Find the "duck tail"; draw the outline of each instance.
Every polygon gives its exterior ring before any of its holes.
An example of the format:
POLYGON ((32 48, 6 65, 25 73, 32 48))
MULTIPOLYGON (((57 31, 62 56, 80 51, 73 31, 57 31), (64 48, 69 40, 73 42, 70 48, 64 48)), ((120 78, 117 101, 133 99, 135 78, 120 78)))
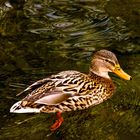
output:
POLYGON ((13 105, 10 109, 10 113, 40 113, 40 109, 32 108, 28 107, 24 107, 21 105, 21 101, 19 101, 13 105))

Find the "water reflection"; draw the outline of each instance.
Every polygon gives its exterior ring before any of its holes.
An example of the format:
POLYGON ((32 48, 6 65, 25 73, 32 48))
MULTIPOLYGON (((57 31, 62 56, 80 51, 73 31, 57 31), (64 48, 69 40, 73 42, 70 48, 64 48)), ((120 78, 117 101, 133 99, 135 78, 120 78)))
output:
POLYGON ((140 133, 139 127, 140 122, 139 115, 140 110, 139 81, 140 76, 139 71, 140 67, 139 46, 139 3, 125 0, 123 1, 105 1, 107 0, 99 1, 81 1, 77 0, 72 2, 67 0, 51 1, 46 0, 42 2, 36 1, 26 1, 20 8, 16 7, 4 9, 4 5, 0 7, 1 22, 0 27, 0 61, 1 65, 0 72, 0 89, 1 93, 0 97, 1 123, 0 121, 1 131, 0 139, 70 139, 123 140, 139 139, 140 133), (104 48, 114 51, 118 57, 122 66, 134 79, 130 82, 126 82, 114 76, 114 81, 118 87, 115 95, 109 100, 98 106, 83 111, 79 111, 68 113, 64 113, 65 122, 59 130, 51 136, 47 136, 49 133, 49 127, 55 119, 55 114, 10 114, 9 111, 10 106, 22 97, 15 97, 16 94, 35 81, 57 72, 64 70, 73 69, 84 72, 88 72, 89 63, 90 57, 94 51, 101 49, 104 48))

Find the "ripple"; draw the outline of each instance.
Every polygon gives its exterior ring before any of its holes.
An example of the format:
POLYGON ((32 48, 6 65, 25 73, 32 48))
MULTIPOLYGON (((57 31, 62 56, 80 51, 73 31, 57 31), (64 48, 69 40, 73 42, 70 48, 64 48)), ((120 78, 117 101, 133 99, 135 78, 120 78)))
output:
POLYGON ((55 26, 53 27, 62 28, 67 28, 73 25, 75 23, 69 22, 59 22, 52 24, 55 26))

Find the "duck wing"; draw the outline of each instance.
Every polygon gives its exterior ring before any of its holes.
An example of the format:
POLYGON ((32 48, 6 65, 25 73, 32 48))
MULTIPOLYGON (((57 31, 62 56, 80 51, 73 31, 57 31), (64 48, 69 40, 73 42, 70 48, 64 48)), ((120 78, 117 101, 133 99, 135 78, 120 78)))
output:
POLYGON ((39 80, 26 88, 26 89, 17 94, 16 96, 19 96, 24 93, 28 91, 30 91, 30 92, 36 89, 49 81, 49 78, 45 78, 41 80, 39 80))
POLYGON ((30 86, 26 89, 25 88, 24 92, 28 90, 34 89, 31 93, 26 96, 22 101, 22 105, 24 106, 28 106, 32 104, 43 104, 50 105, 57 104, 69 98, 74 96, 78 96, 82 94, 79 93, 79 91, 83 85, 82 81, 85 76, 86 75, 76 71, 65 71, 60 73, 59 73, 56 75, 52 75, 51 77, 41 80, 37 82, 36 82, 30 86), (79 82, 79 81, 81 81, 80 85, 79 82))

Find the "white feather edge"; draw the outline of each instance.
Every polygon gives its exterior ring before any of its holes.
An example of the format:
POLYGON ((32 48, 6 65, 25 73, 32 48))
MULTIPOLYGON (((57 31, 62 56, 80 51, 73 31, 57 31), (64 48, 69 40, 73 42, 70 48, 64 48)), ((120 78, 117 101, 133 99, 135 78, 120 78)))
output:
POLYGON ((40 113, 40 109, 33 108, 25 107, 26 108, 21 107, 20 103, 21 105, 21 101, 19 101, 13 105, 10 109, 10 113, 40 113), (19 107, 20 107, 20 109, 16 109, 19 107))

